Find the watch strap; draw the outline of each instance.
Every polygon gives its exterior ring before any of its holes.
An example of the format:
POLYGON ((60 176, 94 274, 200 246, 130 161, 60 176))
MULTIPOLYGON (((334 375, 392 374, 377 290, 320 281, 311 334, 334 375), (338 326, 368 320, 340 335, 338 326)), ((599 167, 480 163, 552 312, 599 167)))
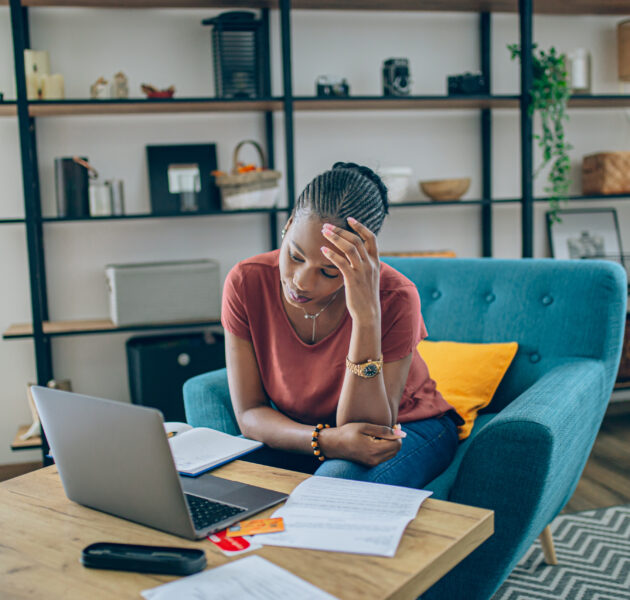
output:
POLYGON ((367 361, 360 363, 354 363, 346 356, 346 367, 349 371, 358 376, 364 378, 373 378, 381 372, 383 364, 383 356, 381 355, 379 359, 368 359, 367 361))

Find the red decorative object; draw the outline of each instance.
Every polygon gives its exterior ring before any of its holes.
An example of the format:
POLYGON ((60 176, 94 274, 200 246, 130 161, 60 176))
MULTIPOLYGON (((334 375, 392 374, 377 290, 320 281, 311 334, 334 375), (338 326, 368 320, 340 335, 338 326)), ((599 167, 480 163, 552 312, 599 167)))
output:
POLYGON ((171 86, 168 88, 160 90, 148 84, 142 84, 141 87, 142 91, 146 94, 148 99, 163 99, 172 98, 175 92, 175 87, 171 86))

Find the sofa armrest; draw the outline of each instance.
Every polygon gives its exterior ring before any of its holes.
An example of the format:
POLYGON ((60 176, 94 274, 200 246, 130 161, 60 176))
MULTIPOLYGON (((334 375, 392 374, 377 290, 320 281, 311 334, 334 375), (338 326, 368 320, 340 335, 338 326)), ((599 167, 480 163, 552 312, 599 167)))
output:
POLYGON ((495 513, 495 534, 427 594, 427 598, 489 598, 508 575, 526 550, 568 500, 578 481, 602 420, 610 395, 604 362, 592 359, 568 359, 550 371, 493 418, 472 441, 461 464, 449 497, 451 501, 492 509, 495 513))

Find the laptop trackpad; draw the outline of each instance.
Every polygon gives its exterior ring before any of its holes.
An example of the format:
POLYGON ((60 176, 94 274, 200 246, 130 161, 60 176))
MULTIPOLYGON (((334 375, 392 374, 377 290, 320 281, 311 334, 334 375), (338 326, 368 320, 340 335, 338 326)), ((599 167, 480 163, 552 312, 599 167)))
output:
POLYGON ((189 493, 239 506, 250 509, 257 508, 261 509, 286 499, 288 495, 283 493, 221 478, 206 473, 195 478, 180 476, 183 492, 189 493))
POLYGON ((184 492, 219 500, 243 487, 242 483, 220 478, 206 473, 194 478, 179 475, 182 486, 184 492))

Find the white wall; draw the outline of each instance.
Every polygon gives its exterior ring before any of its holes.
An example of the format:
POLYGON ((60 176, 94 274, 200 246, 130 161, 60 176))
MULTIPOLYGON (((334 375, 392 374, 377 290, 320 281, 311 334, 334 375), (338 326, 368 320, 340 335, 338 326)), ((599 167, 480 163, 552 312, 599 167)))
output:
MULTIPOLYGON (((53 71, 65 74, 67 97, 87 98, 89 85, 101 75, 108 78, 121 69, 128 75, 133 96, 140 96, 139 83, 147 82, 163 88, 174 83, 178 96, 213 95, 209 30, 199 23, 213 11, 183 10, 99 10, 38 8, 30 10, 33 48, 50 50, 53 71)), ((295 95, 313 95, 315 78, 324 72, 348 77, 352 94, 380 94, 381 60, 398 55, 410 58, 414 94, 444 94, 446 75, 478 69, 478 16, 469 14, 373 13, 302 11, 293 14, 293 74, 295 95)), ((209 257, 219 260, 223 277, 235 261, 268 248, 267 216, 245 215, 233 217, 92 223, 57 223, 44 226, 51 319, 108 317, 103 267, 111 262, 209 257)), ((297 113, 295 122, 296 182, 298 191, 314 176, 338 160, 351 160, 373 166, 407 165, 413 167, 415 187, 420 179, 463 176, 473 177, 469 198, 480 196, 479 121, 477 111, 339 112, 297 113)), ((243 138, 263 139, 262 116, 242 113, 219 115, 182 115, 43 118, 36 121, 42 198, 44 214, 54 214, 53 158, 75 154, 87 155, 105 177, 124 178, 129 212, 147 211, 149 204, 144 145, 162 143, 217 142, 219 167, 228 170, 234 145, 243 138)), ((438 207, 393 210, 379 239, 382 250, 453 249, 461 256, 481 255, 479 207, 438 207)), ((124 344, 129 335, 116 334, 53 339, 54 369, 57 378, 70 378, 76 391, 128 400, 124 344)), ((617 92, 615 37, 616 17, 535 17, 535 38, 544 48, 554 44, 563 52, 582 46, 592 51, 594 92, 617 92)), ((35 377, 32 341, 0 341, 0 463, 38 459, 38 452, 10 453, 9 445, 18 425, 29 421, 24 385, 35 377)), ((30 320, 26 244, 23 226, 0 226, 0 328, 30 320)), ((627 111, 620 110, 572 111, 567 136, 575 147, 573 192, 578 193, 581 156, 595 151, 629 149, 630 124, 627 111)), ((493 152, 495 197, 518 197, 520 188, 518 111, 494 111, 493 152)), ((23 216, 19 150, 16 119, 0 117, 0 219, 23 216)), ((518 39, 518 24, 515 15, 493 16, 493 90, 498 93, 518 92, 518 65, 510 61, 505 45, 518 39)), ((495 257, 520 256, 520 214, 518 206, 497 206, 494 212, 495 257)), ((9 8, 0 6, 0 90, 15 98, 9 8)), ((278 13, 272 13, 274 94, 281 93, 278 13)), ((548 255, 543 205, 537 205, 535 217, 535 256, 548 255)), ((618 209, 625 247, 630 249, 630 204, 603 202, 618 209)), ((284 165, 282 117, 275 116, 277 166, 284 165)), ((545 182, 538 180, 535 193, 541 194, 545 182)))

